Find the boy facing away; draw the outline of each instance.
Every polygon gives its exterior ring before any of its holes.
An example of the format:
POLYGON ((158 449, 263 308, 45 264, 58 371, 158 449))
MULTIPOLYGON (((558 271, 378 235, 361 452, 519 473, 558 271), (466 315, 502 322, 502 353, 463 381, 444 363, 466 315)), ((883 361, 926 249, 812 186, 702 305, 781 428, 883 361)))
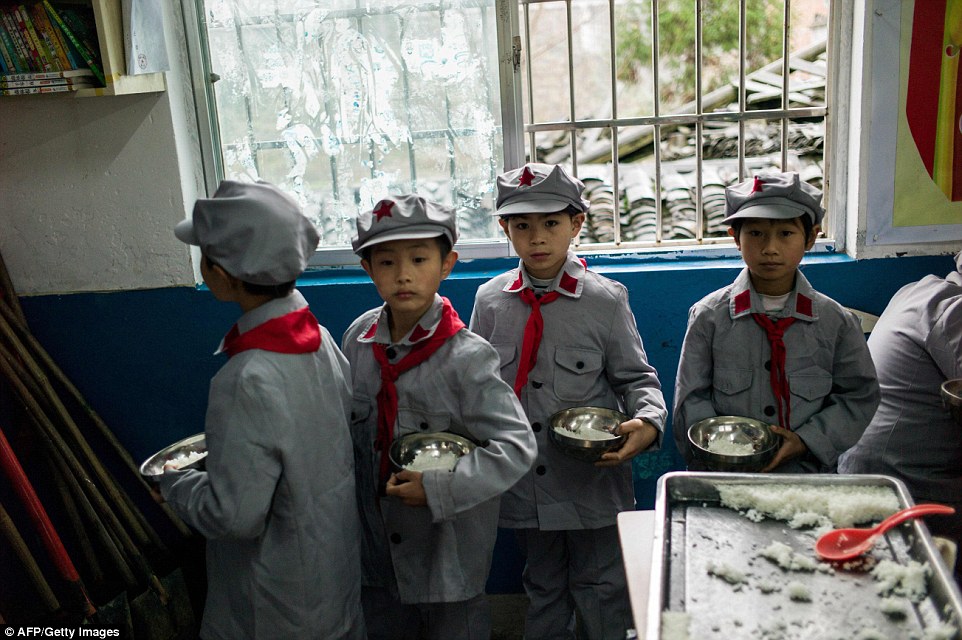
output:
POLYGON ((520 398, 538 440, 538 457, 534 467, 502 499, 500 525, 515 530, 527 563, 522 577, 530 602, 525 625, 526 639, 571 638, 575 611, 581 627, 591 639, 623 638, 632 625, 616 523, 617 512, 635 509, 630 459, 658 440, 667 414, 656 371, 648 363, 624 286, 590 271, 569 248, 584 222, 589 203, 581 197, 585 186, 559 166, 532 163, 499 176, 496 216, 521 260, 518 267, 489 281, 478 289, 470 328, 493 344, 500 356, 500 373, 520 398), (582 405, 621 410, 632 418, 618 426, 628 441, 594 465, 567 456, 548 441, 549 418, 559 410, 582 405))
POLYGON ((763 470, 790 473, 835 471, 839 455, 857 441, 876 411, 880 396, 876 373, 858 319, 832 299, 815 291, 798 267, 806 251, 814 245, 823 213, 820 190, 800 180, 797 172, 760 175, 726 189, 726 222, 746 265, 732 284, 706 296, 691 308, 677 374, 673 420, 674 439, 686 462, 693 462, 687 431, 692 424, 711 416, 728 415, 750 417, 770 424, 783 441, 772 462, 763 470))
MULTIPOLYGON (((962 544, 962 429, 942 404, 941 385, 947 380, 962 378, 962 255, 961 251, 955 257, 955 270, 943 277, 931 275, 902 287, 890 300, 868 339, 868 346, 877 367, 881 390, 881 401, 877 412, 857 444, 841 456, 839 466, 840 473, 867 473, 891 475, 903 480, 916 502, 939 502, 957 508, 954 515, 926 517, 926 524, 932 533, 949 537, 962 544)), ((962 574, 962 564, 956 564, 956 579, 962 574)))
POLYGON ((166 471, 159 481, 161 494, 180 517, 207 539, 207 596, 200 634, 206 640, 236 640, 242 638, 365 638, 360 608, 360 566, 354 477, 349 426, 350 396, 348 364, 331 335, 317 321, 294 285, 318 243, 318 233, 289 197, 266 181, 252 184, 223 181, 212 198, 197 200, 192 218, 176 225, 176 238, 201 248, 203 279, 217 300, 239 304, 243 313, 217 350, 229 358, 211 381, 205 427, 207 451, 206 470, 166 471))
POLYGON ((370 639, 400 640, 411 638, 490 640, 490 614, 484 592, 496 538, 500 496, 528 470, 535 456, 535 440, 516 397, 498 375, 498 355, 488 343, 467 330, 448 301, 436 292, 457 261, 455 211, 412 194, 381 200, 372 211, 360 214, 353 247, 385 303, 363 314, 345 331, 342 346, 352 366, 355 396, 352 423, 357 470, 358 502, 362 522, 363 604, 370 639), (392 442, 407 434, 448 432, 464 436, 479 445, 459 460, 453 470, 391 470, 388 455, 392 442))

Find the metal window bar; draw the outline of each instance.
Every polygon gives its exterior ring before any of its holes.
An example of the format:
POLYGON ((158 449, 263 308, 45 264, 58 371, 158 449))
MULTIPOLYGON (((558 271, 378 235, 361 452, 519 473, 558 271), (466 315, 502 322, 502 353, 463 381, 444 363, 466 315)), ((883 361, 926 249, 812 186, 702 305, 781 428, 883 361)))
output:
MULTIPOLYGON (((738 110, 743 113, 747 110, 746 73, 747 63, 747 11, 746 0, 740 0, 739 7, 739 85, 737 89, 738 95, 738 110)), ((738 124, 738 182, 744 181, 746 173, 745 161, 746 149, 746 136, 745 123, 742 119, 738 124)))
POLYGON ((567 121, 537 122, 534 111, 531 56, 526 57, 527 99, 530 122, 525 124, 531 161, 537 161, 536 134, 541 132, 564 131, 569 135, 572 167, 577 172, 577 155, 576 138, 578 130, 608 129, 611 136, 612 183, 615 199, 615 237, 612 243, 591 243, 592 248, 630 248, 651 246, 692 244, 689 239, 666 239, 664 230, 662 184, 663 165, 661 147, 663 126, 695 125, 695 242, 699 244, 728 243, 728 237, 713 238, 704 236, 705 216, 703 204, 704 124, 711 122, 729 122, 738 124, 738 180, 744 180, 746 175, 746 121, 778 121, 780 125, 780 167, 788 171, 789 155, 789 124, 792 119, 818 117, 827 119, 828 107, 790 107, 791 39, 791 0, 784 0, 784 15, 782 35, 782 60, 764 66, 763 70, 780 68, 782 77, 780 109, 759 109, 749 111, 747 101, 747 0, 739 0, 739 57, 737 97, 737 111, 704 111, 703 76, 703 0, 696 0, 695 85, 694 113, 661 116, 660 83, 659 0, 651 0, 652 22, 652 74, 653 116, 623 118, 618 115, 615 62, 614 0, 609 0, 610 57, 612 68, 612 118, 578 119, 575 112, 573 48, 571 0, 519 0, 523 10, 525 46, 530 53, 531 21, 529 5, 561 1, 565 2, 569 80, 569 117, 567 121), (618 132, 620 127, 651 126, 653 130, 653 149, 656 226, 654 242, 622 242, 618 132))
MULTIPOLYGON (((620 187, 620 164, 617 160, 619 146, 618 127, 614 126, 609 129, 611 141, 612 157, 612 180, 615 224, 613 225, 614 233, 614 241, 616 245, 621 244, 622 237, 621 228, 620 204, 621 200, 620 187)), ((609 0, 608 4, 609 16, 609 36, 611 99, 611 113, 612 119, 618 121, 617 71, 616 56, 617 47, 615 21, 615 0, 609 0)))
POLYGON ((653 115, 655 119, 653 126, 653 145, 655 169, 655 181, 654 188, 656 211, 656 233, 655 240, 656 244, 661 244, 664 240, 663 210, 661 168, 661 144, 662 128, 660 122, 660 75, 659 71, 660 61, 659 15, 658 0, 652 0, 652 39, 653 115))
MULTIPOLYGON (((699 243, 703 240, 704 218, 702 195, 703 143, 704 137, 704 124, 702 120, 696 121, 695 139, 695 242, 699 243)), ((695 96, 696 114, 701 116, 704 112, 702 85, 703 65, 703 0, 696 0, 695 43, 695 96)))

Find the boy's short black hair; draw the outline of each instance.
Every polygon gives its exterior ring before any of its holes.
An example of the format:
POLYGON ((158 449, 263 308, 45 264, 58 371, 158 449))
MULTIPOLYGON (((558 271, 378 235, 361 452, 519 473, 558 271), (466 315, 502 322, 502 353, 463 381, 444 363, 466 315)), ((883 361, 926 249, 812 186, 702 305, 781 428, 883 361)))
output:
MULTIPOLYGON (((440 251, 441 260, 443 263, 453 248, 450 241, 444 234, 433 237, 440 251)), ((372 249, 378 245, 374 244, 361 250, 361 256, 362 260, 370 262, 372 249)))
MULTIPOLYGON (((806 242, 812 239, 814 225, 810 216, 806 214, 799 215, 805 235, 806 242)), ((740 231, 745 221, 759 218, 735 218, 730 224, 733 230, 735 238, 739 238, 740 231)), ((768 218, 762 218, 763 219, 770 219, 768 218)))
MULTIPOLYGON (((581 213, 585 213, 587 216, 587 211, 582 211, 573 205, 569 205, 561 210, 553 212, 544 212, 550 214, 559 214, 566 213, 572 216, 581 213)), ((528 215, 521 213, 500 215, 501 219, 506 221, 513 217, 516 217, 520 215, 528 215)), ((535 211, 530 213, 536 213, 535 211)))
MULTIPOLYGON (((292 292, 295 286, 296 281, 289 282, 271 285, 262 285, 250 283, 242 280, 241 282, 243 287, 246 292, 252 295, 263 296, 267 296, 273 299, 284 298, 292 292)), ((209 270, 219 265, 204 254, 203 258, 209 270)))

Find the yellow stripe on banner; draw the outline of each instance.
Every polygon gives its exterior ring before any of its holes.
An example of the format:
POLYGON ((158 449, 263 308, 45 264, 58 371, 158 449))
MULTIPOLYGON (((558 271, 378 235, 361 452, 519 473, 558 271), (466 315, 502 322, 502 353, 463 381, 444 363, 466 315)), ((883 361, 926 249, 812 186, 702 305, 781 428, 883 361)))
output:
POLYGON ((935 145, 935 154, 933 168, 933 179, 943 193, 951 200, 952 194, 954 156, 955 158, 954 141, 956 122, 956 96, 959 72, 960 48, 962 48, 962 0, 948 0, 946 6, 944 32, 942 46, 942 59, 935 145))

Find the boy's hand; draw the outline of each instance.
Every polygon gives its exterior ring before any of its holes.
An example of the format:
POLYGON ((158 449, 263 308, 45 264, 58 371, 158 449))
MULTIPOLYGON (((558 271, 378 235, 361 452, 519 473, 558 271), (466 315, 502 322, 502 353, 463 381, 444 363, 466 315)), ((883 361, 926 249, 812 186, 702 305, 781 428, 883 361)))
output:
POLYGON ((386 495, 400 498, 405 505, 412 506, 427 506, 426 494, 423 485, 421 472, 415 471, 403 470, 399 472, 391 475, 386 485, 386 495))
POLYGON ((616 466, 632 458, 649 447, 657 438, 658 433, 656 427, 638 417, 619 424, 617 432, 627 436, 626 441, 619 449, 605 453, 594 466, 605 467, 616 466))
POLYGON ((762 473, 769 472, 785 462, 804 455, 808 451, 807 447, 798 435, 792 431, 779 426, 770 425, 771 430, 782 438, 782 443, 771 462, 766 467, 761 470, 762 473))

